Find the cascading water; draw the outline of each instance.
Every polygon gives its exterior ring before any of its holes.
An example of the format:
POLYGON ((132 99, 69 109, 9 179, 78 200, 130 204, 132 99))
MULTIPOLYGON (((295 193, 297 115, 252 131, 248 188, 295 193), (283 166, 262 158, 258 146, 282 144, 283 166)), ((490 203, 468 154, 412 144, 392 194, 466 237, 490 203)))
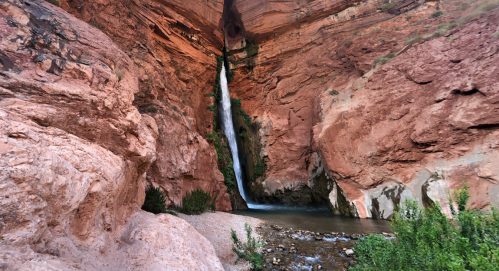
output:
POLYGON ((220 83, 222 91, 222 109, 223 129, 225 134, 228 139, 233 159, 233 166, 237 181, 239 192, 243 199, 247 202, 246 197, 244 190, 241 170, 238 153, 238 149, 236 140, 232 118, 231 105, 230 97, 226 75, 225 68, 223 64, 220 75, 220 83))

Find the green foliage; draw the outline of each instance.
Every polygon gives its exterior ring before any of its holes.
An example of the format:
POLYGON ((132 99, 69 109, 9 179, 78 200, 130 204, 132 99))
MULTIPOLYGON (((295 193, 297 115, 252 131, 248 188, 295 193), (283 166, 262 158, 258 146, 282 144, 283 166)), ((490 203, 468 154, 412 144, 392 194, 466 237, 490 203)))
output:
POLYGON ((360 30, 356 30, 356 31, 352 34, 356 36, 360 35, 360 30))
POLYGON ((486 214, 466 208, 466 203, 469 198, 466 185, 463 189, 457 191, 455 195, 459 210, 459 215, 452 209, 453 219, 449 219, 442 211, 438 204, 426 209, 421 209, 416 201, 406 201, 405 206, 399 207, 401 212, 396 212, 392 225, 396 236, 396 240, 388 240, 380 236, 370 235, 357 243, 355 249, 355 256, 358 263, 350 270, 499 270, 499 211, 493 207, 492 214, 486 214))
POLYGON ((439 10, 438 10, 434 12, 430 15, 431 16, 428 18, 432 19, 430 18, 435 18, 439 17, 443 15, 443 11, 439 10))
POLYGON ((229 69, 231 70, 228 70, 226 77, 227 77, 227 83, 229 84, 233 80, 235 72, 233 69, 229 69))
POLYGON ((172 109, 177 112, 179 111, 178 107, 177 106, 173 106, 172 109))
POLYGON ((412 45, 420 42, 424 40, 418 35, 419 36, 414 36, 416 37, 406 39, 406 41, 405 45, 412 45))
POLYGON ((383 6, 382 7, 382 11, 386 12, 388 10, 394 7, 394 3, 393 2, 389 2, 391 3, 388 3, 383 6))
POLYGON ((411 15, 406 16, 405 18, 407 21, 411 19, 413 16, 411 15))
POLYGON ((151 106, 148 108, 148 112, 153 113, 157 113, 158 111, 158 110, 155 106, 151 106))
POLYGON ((208 104, 207 109, 213 112, 214 113, 216 113, 217 107, 213 105, 209 105, 208 104))
POLYGON ((236 259, 235 264, 237 264, 239 260, 244 260, 249 262, 251 266, 254 270, 262 270, 263 266, 263 260, 262 256, 258 251, 265 245, 264 242, 259 239, 254 238, 251 234, 252 230, 251 226, 247 223, 245 223, 245 229, 247 236, 247 242, 245 243, 241 242, 237 236, 236 232, 231 228, 231 238, 233 242, 232 250, 235 252, 238 258, 236 259))
POLYGON ((329 95, 339 95, 339 92, 337 90, 333 90, 329 92, 329 95))
POLYGON ((194 214, 200 214, 204 213, 208 209, 214 211, 216 210, 215 206, 215 202, 217 198, 217 195, 211 196, 211 192, 207 191, 206 192, 201 189, 196 189, 191 193, 187 192, 185 197, 183 197, 182 202, 182 206, 178 208, 178 211, 189 215, 194 214))
POLYGON ((158 187, 151 187, 146 190, 146 194, 144 203, 142 207, 142 210, 156 214, 162 213, 166 213, 167 211, 166 206, 166 202, 165 198, 166 196, 162 189, 158 187))
POLYGON ((242 117, 247 127, 251 127, 252 123, 251 119, 247 113, 241 108, 241 103, 240 99, 235 98, 231 98, 231 104, 237 108, 238 112, 242 117))
POLYGON ((348 48, 353 44, 353 41, 352 40, 348 40, 344 42, 343 45, 348 48))
POLYGON ((248 43, 248 47, 246 48, 247 56, 250 57, 251 57, 257 54, 259 50, 259 47, 257 43, 253 41, 248 43))
POLYGON ((182 114, 185 116, 189 115, 188 114, 185 110, 182 114))
POLYGON ((373 63, 373 67, 375 67, 383 65, 391 61, 396 55, 393 53, 388 53, 388 54, 381 56, 375 59, 373 63))
POLYGON ((54 5, 59 7, 60 5, 60 3, 56 0, 44 0, 54 5))

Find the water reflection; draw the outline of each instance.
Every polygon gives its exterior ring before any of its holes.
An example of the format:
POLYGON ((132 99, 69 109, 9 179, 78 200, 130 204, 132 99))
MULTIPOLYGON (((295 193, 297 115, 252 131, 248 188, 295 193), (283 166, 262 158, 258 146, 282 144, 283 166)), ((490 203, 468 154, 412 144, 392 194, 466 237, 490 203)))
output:
POLYGON ((298 207, 269 205, 258 205, 256 209, 255 206, 249 206, 251 209, 244 211, 233 211, 234 214, 249 216, 262 219, 272 224, 276 224, 288 228, 318 232, 344 232, 349 234, 358 233, 371 233, 392 232, 389 221, 383 220, 351 218, 332 214, 327 208, 298 207))

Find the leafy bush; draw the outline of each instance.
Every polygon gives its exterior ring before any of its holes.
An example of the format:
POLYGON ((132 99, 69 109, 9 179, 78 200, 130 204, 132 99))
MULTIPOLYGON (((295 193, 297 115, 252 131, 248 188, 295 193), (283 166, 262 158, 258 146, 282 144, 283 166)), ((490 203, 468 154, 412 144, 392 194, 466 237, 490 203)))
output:
POLYGON ((339 95, 339 92, 337 90, 333 90, 328 93, 331 95, 339 95))
POLYGON ((54 5, 59 7, 60 5, 60 3, 56 0, 44 0, 54 5))
POLYGON ((411 15, 409 15, 405 17, 406 21, 410 20, 413 16, 411 15))
POLYGON ((185 111, 181 114, 183 114, 183 116, 187 116, 189 114, 185 111))
POLYGON ((146 190, 146 194, 144 203, 142 207, 142 210, 156 214, 162 213, 166 213, 167 211, 166 206, 165 193, 158 187, 151 187, 146 190))
POLYGON ((257 54, 259 50, 259 47, 257 43, 253 41, 248 43, 248 47, 246 48, 247 56, 249 57, 253 56, 257 54))
POLYGON ((173 106, 172 109, 177 112, 179 111, 178 107, 177 106, 173 106))
POLYGON ((373 67, 380 66, 385 64, 391 61, 396 55, 393 53, 388 53, 388 54, 381 56, 375 59, 373 63, 373 67))
POLYGON ((429 19, 430 18, 435 18, 439 17, 443 15, 443 12, 440 10, 438 10, 434 12, 430 15, 429 19))
POLYGON ((344 46, 348 48, 353 44, 353 41, 352 40, 348 40, 344 42, 344 46))
POLYGON ((361 31, 360 33, 360 30, 357 30, 352 34, 356 36, 360 35, 361 31))
POLYGON ((158 109, 154 106, 150 106, 148 109, 149 112, 153 113, 157 113, 158 109))
POLYGON ((471 210, 466 208, 466 203, 469 198, 468 187, 456 192, 456 201, 458 206, 459 214, 451 207, 453 219, 449 219, 442 211, 440 207, 436 205, 423 210, 418 205, 417 201, 406 201, 405 206, 395 213, 395 218, 392 225, 396 236, 396 240, 388 240, 380 236, 370 235, 357 243, 355 249, 355 256, 358 263, 350 270, 499 270, 499 211, 493 207, 492 214, 488 215, 478 211, 471 210))
POLYGON ((218 196, 216 195, 212 197, 210 191, 205 191, 201 189, 196 189, 191 193, 187 192, 185 197, 183 197, 182 202, 182 206, 178 208, 178 211, 187 214, 200 214, 204 213, 208 209, 214 211, 216 210, 215 206, 215 202, 218 196))
POLYGON ((247 223, 245 223, 245 229, 247 236, 247 243, 242 243, 237 236, 236 232, 231 228, 231 238, 233 242, 232 250, 235 252, 238 258, 236 259, 235 264, 237 264, 239 260, 244 260, 249 262, 251 266, 254 270, 262 270, 263 266, 263 260, 262 256, 258 251, 265 245, 264 242, 251 236, 252 230, 251 226, 247 223))

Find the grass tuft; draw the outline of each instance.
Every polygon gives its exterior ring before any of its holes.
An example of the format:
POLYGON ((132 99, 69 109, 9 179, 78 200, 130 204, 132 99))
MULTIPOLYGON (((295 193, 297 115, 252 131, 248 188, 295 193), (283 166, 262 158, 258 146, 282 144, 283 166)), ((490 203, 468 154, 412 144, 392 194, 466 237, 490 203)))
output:
POLYGON ((113 71, 118 78, 119 81, 121 81, 124 76, 124 72, 119 68, 115 68, 114 71, 113 71))
POLYGON ((375 59, 373 63, 373 67, 381 66, 391 61, 396 55, 393 53, 388 53, 388 54, 381 56, 375 59))

